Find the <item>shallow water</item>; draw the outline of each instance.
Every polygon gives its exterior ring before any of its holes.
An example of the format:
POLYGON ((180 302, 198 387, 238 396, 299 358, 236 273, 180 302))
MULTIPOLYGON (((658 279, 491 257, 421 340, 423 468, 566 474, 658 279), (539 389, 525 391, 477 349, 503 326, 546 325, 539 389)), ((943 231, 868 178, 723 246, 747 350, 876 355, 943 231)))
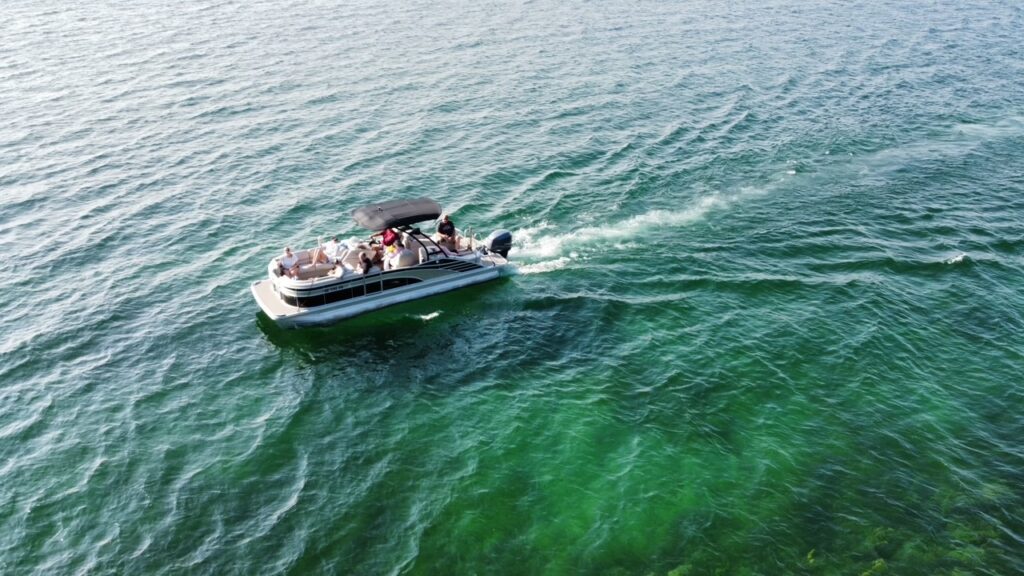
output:
POLYGON ((1008 574, 1024 572, 1024 388, 1024 255, 1024 12, 1016 3, 647 3, 349 3, 221 2, 69 5, 46 0, 6 4, 0 23, 0 294, 0 572, 7 574, 103 573, 574 574, 1008 574), (514 231, 516 273, 493 283, 398 307, 329 328, 282 332, 258 313, 247 289, 282 245, 307 246, 320 234, 360 235, 347 214, 360 202, 430 195, 483 235, 499 226, 514 231))

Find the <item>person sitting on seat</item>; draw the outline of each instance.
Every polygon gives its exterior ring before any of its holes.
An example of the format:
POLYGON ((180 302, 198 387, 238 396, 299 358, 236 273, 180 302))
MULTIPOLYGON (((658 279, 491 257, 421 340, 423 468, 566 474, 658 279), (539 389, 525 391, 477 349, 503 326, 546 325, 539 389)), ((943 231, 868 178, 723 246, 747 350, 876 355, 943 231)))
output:
POLYGON ((396 250, 387 261, 386 265, 386 269, 393 269, 406 267, 415 265, 417 262, 417 257, 410 248, 408 248, 402 240, 398 240, 395 244, 396 250))
POLYGON ((339 242, 335 235, 324 247, 324 251, 331 262, 336 262, 344 250, 348 249, 347 245, 339 242))
POLYGON ((445 213, 442 217, 442 219, 437 226, 437 232, 439 236, 439 242, 447 248, 453 250, 458 250, 458 245, 455 225, 450 219, 449 214, 445 213))
POLYGON ((373 266, 373 262, 367 254, 366 252, 360 252, 359 257, 359 268, 363 274, 368 273, 373 266))
POLYGON ((401 240, 396 240, 395 243, 385 249, 383 261, 383 269, 388 270, 393 269, 397 264, 399 252, 405 248, 401 240))
POLYGON ((284 275, 293 278, 297 276, 299 269, 299 259, 291 251, 290 247, 286 246, 284 249, 284 254, 280 259, 280 272, 284 275))
POLYGON ((315 266, 316 264, 323 263, 327 263, 332 262, 332 259, 328 257, 326 249, 322 246, 319 246, 311 251, 311 264, 315 266))

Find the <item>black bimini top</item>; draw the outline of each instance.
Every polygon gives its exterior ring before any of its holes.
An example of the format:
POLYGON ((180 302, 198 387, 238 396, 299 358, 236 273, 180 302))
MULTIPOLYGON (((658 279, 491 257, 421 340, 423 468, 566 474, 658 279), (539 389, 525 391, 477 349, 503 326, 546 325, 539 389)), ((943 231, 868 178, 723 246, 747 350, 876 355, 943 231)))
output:
POLYGON ((437 219, 441 214, 441 206, 436 202, 428 198, 415 198, 417 199, 398 200, 363 206, 354 210, 352 215, 356 223, 362 228, 377 231, 392 227, 396 227, 413 224, 424 221, 437 219))

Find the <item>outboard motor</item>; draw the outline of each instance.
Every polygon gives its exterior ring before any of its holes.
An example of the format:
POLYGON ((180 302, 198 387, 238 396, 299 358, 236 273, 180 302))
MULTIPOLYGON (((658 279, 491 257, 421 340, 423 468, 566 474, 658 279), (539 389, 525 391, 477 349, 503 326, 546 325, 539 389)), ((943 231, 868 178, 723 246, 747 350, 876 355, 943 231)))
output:
POLYGON ((485 246, 488 251, 500 254, 503 258, 507 258, 508 253, 512 246, 512 233, 506 230, 496 230, 489 235, 485 241, 485 246))

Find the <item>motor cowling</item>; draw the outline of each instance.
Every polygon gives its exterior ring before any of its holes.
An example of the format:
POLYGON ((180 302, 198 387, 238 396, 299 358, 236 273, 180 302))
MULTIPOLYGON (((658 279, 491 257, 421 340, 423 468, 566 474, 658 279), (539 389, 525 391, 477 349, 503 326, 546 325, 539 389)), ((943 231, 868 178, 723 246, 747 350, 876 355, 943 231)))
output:
POLYGON ((489 252, 496 253, 507 259, 508 253, 512 246, 512 233, 506 230, 496 230, 489 235, 485 241, 485 246, 489 252))

